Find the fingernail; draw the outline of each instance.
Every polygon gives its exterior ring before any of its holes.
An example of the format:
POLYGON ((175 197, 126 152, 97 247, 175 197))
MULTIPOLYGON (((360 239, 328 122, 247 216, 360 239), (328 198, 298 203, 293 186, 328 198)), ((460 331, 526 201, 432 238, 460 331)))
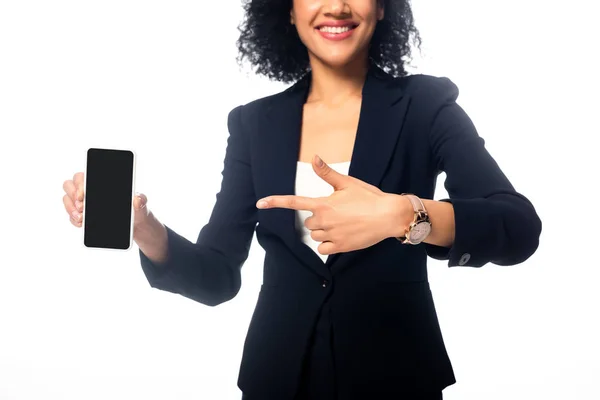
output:
POLYGON ((257 207, 260 208, 264 208, 268 206, 268 205, 267 201, 263 200, 261 200, 257 203, 257 207))
POLYGON ((72 217, 77 221, 79 221, 80 215, 77 211, 74 210, 72 213, 72 217))
POLYGON ((323 167, 324 163, 322 159, 317 155, 315 157, 316 162, 319 167, 323 167))

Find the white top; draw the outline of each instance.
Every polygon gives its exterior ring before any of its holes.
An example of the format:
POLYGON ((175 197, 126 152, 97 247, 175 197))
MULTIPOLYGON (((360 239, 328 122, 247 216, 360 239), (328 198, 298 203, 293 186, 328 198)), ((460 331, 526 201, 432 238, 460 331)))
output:
MULTIPOLYGON (((311 163, 302 162, 298 162, 295 185, 295 193, 297 196, 312 197, 326 197, 332 194, 334 190, 332 186, 317 175, 314 171, 311 163)), ((323 255, 318 252, 318 247, 321 243, 312 239, 310 235, 311 231, 304 226, 304 222, 308 217, 312 216, 312 212, 303 210, 301 211, 296 211, 296 229, 302 241, 320 256, 325 263, 329 255, 323 255)), ((350 165, 350 161, 346 162, 327 164, 333 169, 341 174, 348 175, 350 165)))

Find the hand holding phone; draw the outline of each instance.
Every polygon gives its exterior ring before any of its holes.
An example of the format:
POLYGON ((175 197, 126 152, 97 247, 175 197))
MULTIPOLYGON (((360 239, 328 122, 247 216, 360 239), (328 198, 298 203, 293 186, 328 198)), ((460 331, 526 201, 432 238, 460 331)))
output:
POLYGON ((87 160, 86 165, 87 173, 79 172, 74 175, 72 179, 66 180, 63 185, 64 192, 63 203, 72 224, 77 227, 84 227, 84 243, 87 247, 124 250, 130 249, 132 243, 133 227, 142 225, 150 213, 146 207, 147 199, 143 194, 139 194, 133 198, 135 171, 135 154, 128 150, 96 149, 90 149, 87 154, 87 160), (134 212, 132 217, 132 207, 134 212))
POLYGON ((96 248, 120 250, 127 250, 131 247, 133 238, 133 207, 135 164, 135 156, 133 152, 128 150, 90 148, 87 153, 86 172, 84 176, 84 191, 82 224, 84 229, 84 246, 91 248, 96 248))

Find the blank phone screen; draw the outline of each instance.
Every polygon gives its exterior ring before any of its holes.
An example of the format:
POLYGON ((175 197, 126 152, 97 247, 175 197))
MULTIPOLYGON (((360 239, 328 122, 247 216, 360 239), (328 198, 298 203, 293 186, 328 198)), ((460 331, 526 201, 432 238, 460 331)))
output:
POLYGON ((131 240, 131 228, 133 188, 134 155, 131 151, 106 149, 89 149, 87 153, 86 181, 85 196, 84 244, 88 247, 125 250, 129 249, 131 240))

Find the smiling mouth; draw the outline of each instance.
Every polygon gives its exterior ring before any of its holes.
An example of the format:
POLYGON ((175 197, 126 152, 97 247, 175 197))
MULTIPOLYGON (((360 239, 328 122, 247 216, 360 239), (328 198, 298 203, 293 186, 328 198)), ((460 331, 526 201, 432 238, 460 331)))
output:
POLYGON ((347 24, 349 25, 341 26, 329 26, 325 25, 317 27, 316 29, 321 32, 325 33, 334 34, 341 34, 355 29, 358 25, 356 24, 347 24))

